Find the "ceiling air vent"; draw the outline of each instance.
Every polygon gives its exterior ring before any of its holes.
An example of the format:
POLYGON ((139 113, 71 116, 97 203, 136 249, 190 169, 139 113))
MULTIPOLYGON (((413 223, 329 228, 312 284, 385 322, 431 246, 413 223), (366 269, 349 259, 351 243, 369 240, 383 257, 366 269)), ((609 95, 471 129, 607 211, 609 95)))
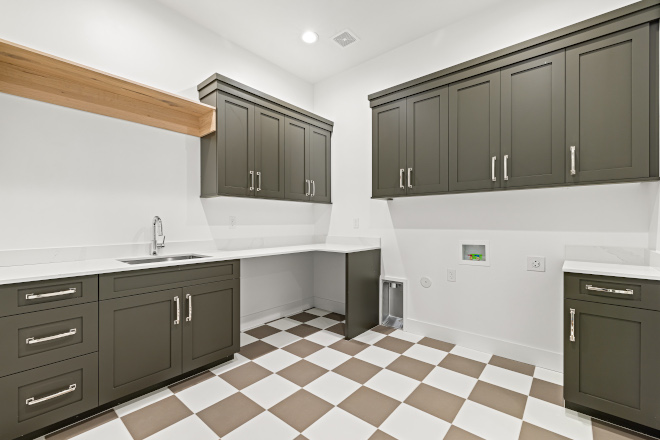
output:
POLYGON ((349 30, 347 29, 332 37, 333 41, 343 48, 344 48, 360 40, 349 30))

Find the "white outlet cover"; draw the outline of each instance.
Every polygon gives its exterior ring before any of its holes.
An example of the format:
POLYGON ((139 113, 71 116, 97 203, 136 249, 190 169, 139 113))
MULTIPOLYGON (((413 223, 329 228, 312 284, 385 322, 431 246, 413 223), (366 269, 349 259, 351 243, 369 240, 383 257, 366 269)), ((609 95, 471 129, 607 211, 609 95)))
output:
POLYGON ((447 272, 447 280, 450 282, 456 282, 456 270, 454 269, 448 269, 447 272))
POLYGON ((545 272, 545 257, 527 257, 527 270, 530 271, 545 272))
POLYGON ((420 284, 425 288, 427 288, 431 287, 432 283, 431 279, 427 277, 422 277, 420 280, 420 284))

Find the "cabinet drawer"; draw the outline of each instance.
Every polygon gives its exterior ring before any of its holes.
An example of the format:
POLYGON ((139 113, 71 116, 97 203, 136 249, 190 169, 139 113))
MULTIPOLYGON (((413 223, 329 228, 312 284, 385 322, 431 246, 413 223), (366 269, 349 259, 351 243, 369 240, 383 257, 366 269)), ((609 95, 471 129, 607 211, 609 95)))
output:
POLYGON ((98 370, 97 353, 87 355, 9 376, 0 379, 0 428, 0 440, 9 440, 60 421, 96 407, 98 403, 98 370))
POLYGON ((0 377, 48 364, 60 361, 96 351, 98 343, 98 302, 90 303, 14 316, 0 318, 0 353, 2 353, 2 362, 0 362, 0 377))
POLYGON ((70 278, 15 284, 0 286, 0 317, 49 309, 94 301, 98 300, 98 278, 95 274, 91 276, 70 278))
POLYGON ((240 260, 234 260, 216 263, 202 263, 153 269, 140 270, 99 275, 100 296, 102 300, 127 296, 161 290, 230 279, 239 278, 240 274, 240 260))
POLYGON ((660 282, 651 280, 633 279, 618 277, 612 277, 571 273, 564 273, 564 293, 566 298, 639 308, 660 311, 660 282))

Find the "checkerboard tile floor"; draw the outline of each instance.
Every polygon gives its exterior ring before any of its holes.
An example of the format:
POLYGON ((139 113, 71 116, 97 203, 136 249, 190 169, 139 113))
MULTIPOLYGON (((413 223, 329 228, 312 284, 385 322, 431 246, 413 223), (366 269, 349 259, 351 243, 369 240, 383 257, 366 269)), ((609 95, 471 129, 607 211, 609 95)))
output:
POLYGON ((562 374, 436 340, 384 327, 377 327, 350 341, 343 340, 343 315, 312 309, 247 331, 241 335, 241 350, 234 360, 186 380, 119 406, 95 417, 46 436, 48 440, 74 439, 79 440, 178 440, 183 439, 206 440, 368 440, 430 440, 434 439, 457 440, 552 440, 556 439, 599 440, 649 439, 562 408, 562 374))

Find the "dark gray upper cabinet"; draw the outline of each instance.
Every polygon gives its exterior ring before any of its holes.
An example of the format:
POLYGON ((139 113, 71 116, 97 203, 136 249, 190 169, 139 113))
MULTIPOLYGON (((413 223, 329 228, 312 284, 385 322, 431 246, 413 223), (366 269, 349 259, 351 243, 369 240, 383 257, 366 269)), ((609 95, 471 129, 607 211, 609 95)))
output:
POLYGON ((565 59, 564 50, 505 68, 501 72, 501 165, 502 187, 518 187, 555 184, 563 183, 565 174, 564 162, 565 116, 565 59))
POLYGON ((285 154, 285 117, 281 114, 255 106, 255 129, 254 162, 255 184, 254 195, 258 197, 275 198, 284 198, 285 154))
POLYGON ((406 99, 398 101, 372 109, 372 197, 388 197, 401 196, 406 194, 405 170, 406 166, 406 112, 407 108, 406 99))
POLYGON ((407 103, 407 122, 406 165, 405 169, 407 194, 439 193, 448 191, 448 87, 442 88, 408 98, 407 103))
POLYGON ((649 25, 645 24, 636 28, 611 35, 570 48, 566 53, 566 65, 567 95, 566 108, 567 134, 567 163, 566 178, 568 182, 603 181, 649 177, 649 25))
POLYGON ((294 200, 309 201, 311 192, 311 186, 309 174, 309 164, 310 125, 291 118, 286 118, 285 123, 285 149, 286 155, 285 166, 286 170, 285 185, 285 198, 289 200, 294 200))
POLYGON ((449 90, 449 187, 450 191, 471 190, 485 190, 499 187, 501 183, 501 175, 499 171, 500 139, 500 72, 498 71, 450 85, 449 90))
POLYGON ((330 140, 331 136, 331 132, 310 125, 309 179, 310 178, 312 187, 310 200, 316 202, 325 202, 329 203, 331 200, 331 179, 330 181, 331 167, 330 163, 331 157, 330 140))

